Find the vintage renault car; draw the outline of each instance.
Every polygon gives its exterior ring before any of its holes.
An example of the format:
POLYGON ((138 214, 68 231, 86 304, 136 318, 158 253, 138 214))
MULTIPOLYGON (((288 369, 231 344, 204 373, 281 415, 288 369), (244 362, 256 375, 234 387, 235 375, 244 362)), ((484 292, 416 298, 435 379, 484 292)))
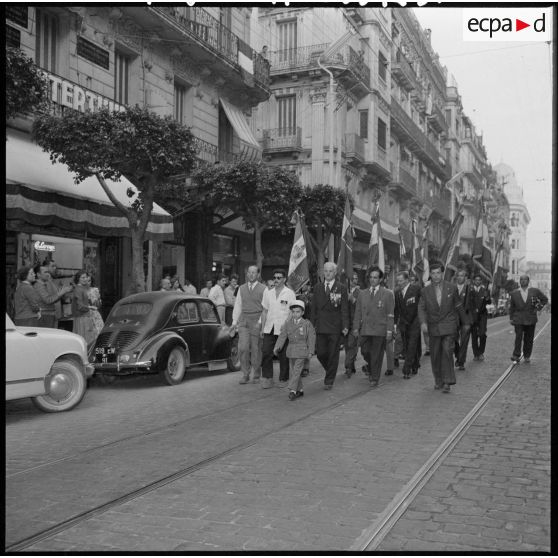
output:
POLYGON ((234 330, 220 321, 216 308, 212 301, 204 297, 176 292, 155 291, 131 295, 117 302, 106 319, 104 326, 89 354, 90 361, 95 367, 96 375, 113 376, 143 373, 158 374, 169 385, 179 384, 184 378, 188 367, 207 363, 210 370, 223 369, 235 370, 239 369, 237 344, 234 338, 234 330))
POLYGON ((75 407, 84 397, 87 387, 87 378, 93 375, 94 367, 88 363, 87 346, 83 337, 63 330, 39 327, 28 327, 16 326, 6 313, 6 401, 30 397, 35 406, 46 412, 66 411, 75 407))

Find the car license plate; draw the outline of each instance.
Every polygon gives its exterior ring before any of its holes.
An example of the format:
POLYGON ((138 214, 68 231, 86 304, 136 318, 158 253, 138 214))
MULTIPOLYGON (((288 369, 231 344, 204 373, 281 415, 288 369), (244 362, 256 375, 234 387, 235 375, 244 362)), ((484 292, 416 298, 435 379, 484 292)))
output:
POLYGON ((104 364, 107 363, 111 363, 116 361, 116 348, 112 347, 99 347, 95 349, 96 362, 104 364))

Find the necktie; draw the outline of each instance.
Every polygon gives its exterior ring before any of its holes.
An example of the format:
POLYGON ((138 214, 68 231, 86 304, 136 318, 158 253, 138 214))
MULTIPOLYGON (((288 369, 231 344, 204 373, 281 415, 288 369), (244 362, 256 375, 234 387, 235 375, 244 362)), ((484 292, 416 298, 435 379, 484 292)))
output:
POLYGON ((440 286, 438 285, 435 286, 436 296, 437 302, 439 306, 441 306, 442 296, 442 290, 440 286))
POLYGON ((327 297, 328 296, 330 295, 330 284, 328 283, 326 283, 326 287, 325 291, 327 297))

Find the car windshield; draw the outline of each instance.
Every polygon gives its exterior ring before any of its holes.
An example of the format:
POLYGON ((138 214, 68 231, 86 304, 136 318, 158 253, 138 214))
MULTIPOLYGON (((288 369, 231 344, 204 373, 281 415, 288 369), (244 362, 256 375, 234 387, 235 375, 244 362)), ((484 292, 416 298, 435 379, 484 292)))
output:
POLYGON ((142 303, 137 302, 133 303, 123 304, 114 308, 111 314, 111 318, 125 318, 144 319, 150 312, 152 308, 152 304, 148 303, 142 303))

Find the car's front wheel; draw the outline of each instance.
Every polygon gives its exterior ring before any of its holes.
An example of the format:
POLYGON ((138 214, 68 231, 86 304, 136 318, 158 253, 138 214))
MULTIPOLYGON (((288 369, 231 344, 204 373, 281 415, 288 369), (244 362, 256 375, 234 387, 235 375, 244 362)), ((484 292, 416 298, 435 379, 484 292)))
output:
POLYGON ((32 402, 36 407, 45 412, 57 412, 70 410, 74 407, 83 399, 86 389, 86 380, 82 372, 77 364, 71 361, 66 360, 64 361, 56 361, 45 379, 46 394, 32 398, 32 402))
POLYGON ((186 354, 183 348, 178 346, 175 346, 170 350, 160 371, 160 375, 167 384, 172 385, 176 385, 182 382, 185 376, 186 370, 186 354))

